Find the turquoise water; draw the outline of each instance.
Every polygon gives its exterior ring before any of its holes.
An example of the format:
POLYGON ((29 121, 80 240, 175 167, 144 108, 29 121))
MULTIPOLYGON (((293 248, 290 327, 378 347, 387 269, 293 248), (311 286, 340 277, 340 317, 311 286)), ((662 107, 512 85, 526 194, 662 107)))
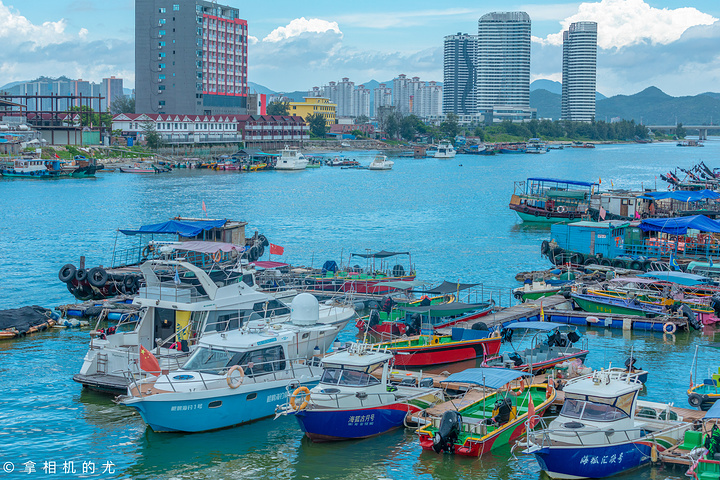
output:
MULTIPOLYGON (((201 217, 204 200, 210 217, 242 219, 284 248, 286 262, 317 266, 327 259, 348 260, 349 253, 383 249, 410 251, 420 278, 430 280, 459 280, 513 288, 515 273, 549 266, 539 253, 540 242, 549 236, 547 227, 523 226, 507 207, 514 182, 535 175, 593 181, 602 178, 602 185, 626 188, 654 187, 666 188, 658 175, 676 166, 687 168, 702 160, 710 167, 719 166, 720 141, 708 141, 705 148, 679 148, 672 144, 598 146, 595 150, 567 149, 546 154, 479 157, 461 155, 452 160, 397 158, 394 171, 376 172, 325 167, 301 172, 260 172, 246 175, 236 172, 178 171, 168 175, 101 174, 95 179, 71 179, 56 181, 0 180, 0 309, 35 304, 51 307, 73 300, 56 276, 60 266, 86 256, 88 265, 109 264, 113 246, 129 245, 126 238, 116 238, 116 229, 163 221, 177 215, 201 217)), ((477 460, 422 452, 412 431, 399 431, 361 441, 314 445, 305 440, 293 419, 265 420, 241 427, 202 434, 157 434, 147 429, 134 411, 116 406, 105 396, 83 391, 70 377, 79 370, 89 339, 87 330, 54 330, 20 340, 0 342, 0 370, 4 383, 0 401, 0 463, 13 462, 17 470, 0 478, 32 478, 19 472, 29 459, 43 476, 43 461, 55 461, 62 477, 63 461, 72 461, 80 477, 83 461, 96 463, 95 477, 146 478, 364 478, 515 479, 540 477, 536 463, 526 456, 511 457, 509 447, 477 460), (106 461, 114 463, 115 474, 102 473, 106 461)), ((594 330, 587 332, 591 353, 587 362, 595 368, 623 362, 633 345, 640 365, 651 371, 645 398, 685 405, 694 344, 712 341, 713 329, 697 333, 679 333, 674 341, 659 334, 594 330)), ((622 478, 684 478, 683 472, 646 469, 622 478)), ((699 371, 704 372, 717 362, 705 353, 699 371)), ((358 153, 354 156, 367 164, 372 157, 358 153)), ((353 327, 342 333, 347 340, 354 336, 353 327)))

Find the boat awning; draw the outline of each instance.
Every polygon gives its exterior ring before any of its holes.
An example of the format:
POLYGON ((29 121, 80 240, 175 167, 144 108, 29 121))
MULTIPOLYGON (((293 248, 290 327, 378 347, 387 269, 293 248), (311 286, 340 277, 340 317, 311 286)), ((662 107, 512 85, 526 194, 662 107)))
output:
POLYGON ((616 277, 612 279, 609 282, 624 283, 651 284, 657 282, 657 279, 646 278, 634 277, 616 277))
POLYGON ((193 251, 191 252, 213 254, 219 251, 226 252, 234 250, 241 252, 245 251, 247 247, 228 243, 201 241, 192 241, 188 242, 183 242, 178 245, 172 245, 175 250, 193 251))
POLYGON ((565 326, 566 325, 554 322, 528 321, 525 322, 515 322, 504 327, 510 329, 517 329, 540 330, 549 331, 559 327, 565 326))
POLYGON ((281 268, 284 267, 289 266, 289 264, 280 262, 268 261, 256 261, 251 264, 258 268, 267 269, 281 268))
POLYGON ((693 229, 705 232, 720 232, 720 222, 714 221, 703 215, 694 215, 694 216, 671 218, 645 219, 640 223, 639 227, 644 231, 654 231, 674 235, 682 235, 686 234, 688 229, 693 229))
POLYGON ((720 402, 716 401, 705 414, 704 419, 720 419, 720 402))
POLYGON ((390 252, 385 250, 375 253, 367 253, 363 254, 359 253, 352 253, 351 255, 352 257, 371 258, 379 258, 381 259, 393 256, 400 255, 410 255, 410 252, 390 252))
POLYGON ((488 307, 490 304, 486 303, 470 304, 459 302, 454 302, 448 303, 434 305, 420 306, 416 306, 412 307, 408 306, 402 306, 396 307, 402 310, 411 313, 417 313, 426 314, 432 317, 445 317, 463 314, 470 311, 488 307))
POLYGON ((590 187, 598 184, 591 182, 587 182, 570 180, 566 180, 550 178, 528 178, 527 181, 529 182, 534 181, 541 182, 556 183, 561 184, 576 185, 581 186, 590 187))
POLYGON ((467 284, 444 281, 441 285, 432 288, 428 290, 422 291, 418 291, 415 293, 422 293, 439 295, 443 295, 453 293, 473 287, 479 284, 467 284))
POLYGON ((531 374, 515 370, 498 368, 471 368, 460 372, 452 374, 445 379, 440 381, 440 383, 468 383, 483 386, 494 389, 498 389, 516 379, 527 376, 531 376, 531 374))
POLYGON ((417 286, 420 286, 426 283, 421 281, 415 280, 412 281, 393 281, 379 282, 374 285, 377 287, 386 287, 398 289, 405 290, 411 289, 417 286))
POLYGON ((653 278, 659 280, 675 283, 685 286, 692 286, 708 284, 712 283, 712 280, 705 276, 675 271, 660 271, 656 272, 648 272, 638 275, 641 277, 653 278))
POLYGON ((228 222, 225 220, 211 220, 183 221, 171 220, 166 222, 142 226, 136 230, 120 230, 120 232, 126 235, 151 234, 176 234, 185 237, 193 237, 199 234, 203 231, 210 230, 214 228, 221 228, 228 222))
POLYGON ((720 198, 720 194, 711 190, 706 189, 699 191, 691 191, 679 190, 667 192, 648 192, 643 195, 642 198, 651 198, 655 200, 668 199, 668 198, 685 202, 694 202, 709 199, 716 199, 720 198))

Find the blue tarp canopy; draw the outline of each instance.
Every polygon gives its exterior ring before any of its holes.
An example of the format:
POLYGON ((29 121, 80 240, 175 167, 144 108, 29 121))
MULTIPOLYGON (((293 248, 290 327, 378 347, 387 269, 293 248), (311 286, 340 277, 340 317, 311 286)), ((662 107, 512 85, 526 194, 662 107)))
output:
POLYGON ((226 220, 209 220, 183 221, 171 220, 166 222, 155 224, 142 226, 137 230, 120 230, 120 232, 126 235, 149 234, 176 234, 183 237, 192 237, 196 236, 202 232, 216 228, 221 228, 226 224, 226 220))
POLYGON ((675 283, 686 286, 693 286, 713 283, 711 279, 707 277, 699 275, 682 272, 672 271, 658 271, 656 272, 649 272, 638 275, 641 277, 651 278, 664 281, 675 283))
POLYGON ((705 414, 704 419, 720 419, 720 402, 716 401, 705 414))
POLYGON ((659 192, 648 192, 643 197, 657 200, 666 199, 668 198, 685 202, 694 202, 709 199, 716 199, 720 198, 720 194, 711 190, 706 189, 699 191, 681 191, 659 192))
POLYGON ((508 325, 503 328, 512 329, 517 329, 540 330, 549 331, 559 327, 565 326, 566 325, 554 322, 528 321, 524 321, 522 322, 515 322, 508 325))
POLYGON ((471 368, 460 372, 452 374, 445 379, 440 381, 442 383, 467 383, 479 385, 494 389, 498 389, 516 379, 526 376, 532 376, 531 374, 515 370, 498 368, 471 368))
POLYGON ((694 215, 694 216, 671 218, 667 218, 649 219, 643 220, 639 226, 644 231, 655 231, 673 235, 685 235, 688 229, 693 229, 705 232, 720 232, 720 222, 715 221, 703 215, 694 215))
POLYGON ((528 178, 527 181, 529 182, 533 181, 540 182, 557 183, 561 184, 576 185, 590 187, 597 184, 592 182, 586 182, 570 180, 566 180, 549 178, 528 178))

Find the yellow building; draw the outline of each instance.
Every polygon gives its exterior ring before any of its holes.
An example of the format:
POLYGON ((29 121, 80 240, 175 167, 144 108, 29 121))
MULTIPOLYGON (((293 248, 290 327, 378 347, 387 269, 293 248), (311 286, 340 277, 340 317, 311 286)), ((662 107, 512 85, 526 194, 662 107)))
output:
POLYGON ((289 102, 289 115, 299 115, 305 120, 309 114, 321 113, 325 118, 328 126, 336 123, 336 113, 337 105, 330 102, 329 98, 317 97, 304 97, 304 102, 289 102))

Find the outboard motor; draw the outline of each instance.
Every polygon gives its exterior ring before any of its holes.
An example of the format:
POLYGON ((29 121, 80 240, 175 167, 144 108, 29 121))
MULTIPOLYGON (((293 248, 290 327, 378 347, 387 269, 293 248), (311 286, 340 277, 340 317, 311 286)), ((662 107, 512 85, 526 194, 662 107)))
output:
POLYGON ((485 331, 489 330, 488 326, 483 322, 478 322, 474 324, 471 326, 472 330, 485 331))
POLYGON ((624 363, 627 372, 631 372, 636 369, 635 364, 637 360, 633 357, 631 355, 624 363))
POLYGON ((577 331, 572 331, 567 334, 567 338, 571 345, 577 343, 580 339, 581 338, 577 331))
POLYGON ((410 318, 409 324, 406 329, 406 334, 409 336, 418 335, 421 330, 421 316, 415 312, 410 318))
POLYGON ((511 353, 513 354, 508 355, 508 358, 513 361, 514 365, 517 367, 523 365, 523 361, 519 354, 515 352, 511 353))
POLYGON ((501 341, 504 343, 508 342, 508 343, 512 341, 513 331, 514 330, 510 329, 503 328, 501 331, 501 341))
POLYGON ((442 417, 438 431, 435 434, 433 438, 433 449, 437 454, 445 451, 449 453, 454 453, 455 443, 458 439, 461 430, 462 422, 462 416, 456 411, 449 410, 445 412, 442 417))
POLYGON ((377 310, 371 310, 368 323, 369 326, 372 327, 379 325, 381 323, 379 313, 377 310))
POLYGON ((387 296, 382 299, 381 309, 383 312, 390 313, 394 304, 395 304, 394 300, 391 297, 387 296))
POLYGON ((716 316, 720 316, 720 297, 713 295, 711 298, 710 302, 710 306, 714 309, 716 316))
POLYGON ((547 345, 550 347, 556 346, 556 345, 560 346, 559 341, 560 343, 560 332, 556 330, 555 329, 552 333, 548 335, 547 341, 547 345))
POLYGON ((679 310, 681 314, 687 318, 688 322, 695 330, 699 330, 702 326, 700 321, 697 318, 695 314, 692 310, 687 304, 683 304, 679 310))

